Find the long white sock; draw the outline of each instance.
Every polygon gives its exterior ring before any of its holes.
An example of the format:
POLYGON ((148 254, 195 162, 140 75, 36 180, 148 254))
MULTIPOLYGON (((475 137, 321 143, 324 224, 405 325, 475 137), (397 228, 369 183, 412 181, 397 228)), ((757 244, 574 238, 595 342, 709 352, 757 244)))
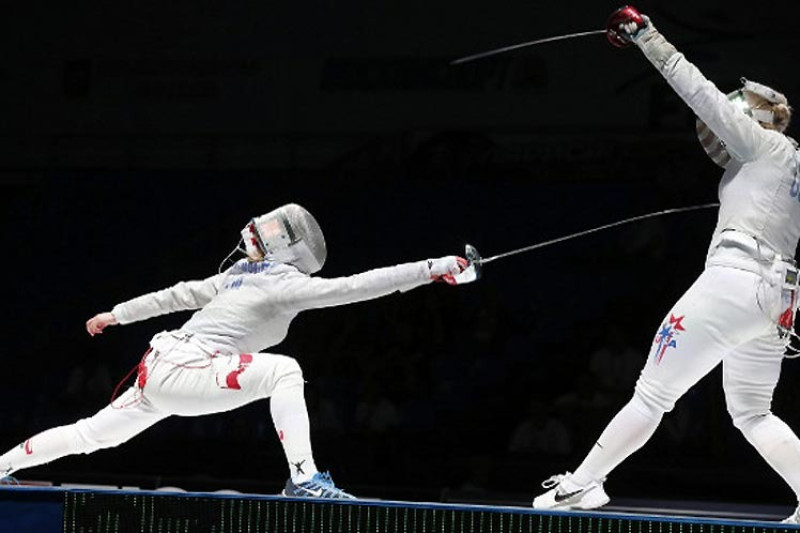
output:
POLYGON ((0 457, 0 476, 9 475, 19 470, 47 463, 67 455, 78 453, 78 442, 76 434, 75 424, 49 429, 38 434, 11 449, 0 457))
POLYGON ((310 436, 310 424, 304 394, 304 388, 302 382, 288 387, 283 387, 274 391, 271 397, 271 411, 273 422, 284 450, 289 465, 291 478, 296 483, 307 481, 318 471, 313 458, 310 436))
POLYGON ((599 481, 603 479, 624 460, 644 445, 654 433, 660 422, 662 416, 652 413, 635 395, 629 403, 625 405, 611 421, 601 435, 598 440, 582 463, 575 471, 570 479, 578 486, 583 486, 593 481, 599 481))
POLYGON ((800 502, 800 440, 792 430, 780 419, 771 413, 764 416, 759 416, 749 423, 745 423, 741 429, 744 436, 750 442, 773 469, 782 477, 795 493, 800 502))

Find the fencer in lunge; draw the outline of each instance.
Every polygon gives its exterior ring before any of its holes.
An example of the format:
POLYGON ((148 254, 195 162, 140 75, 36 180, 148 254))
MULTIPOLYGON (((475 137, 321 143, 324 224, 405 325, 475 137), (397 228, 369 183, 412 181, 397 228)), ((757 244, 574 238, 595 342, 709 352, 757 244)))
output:
POLYGON ((313 459, 302 369, 293 357, 262 352, 284 340, 292 320, 302 311, 363 301, 415 288, 433 281, 454 282, 453 276, 463 271, 467 261, 455 255, 377 269, 346 277, 324 279, 310 276, 321 269, 327 254, 323 233, 311 213, 296 204, 289 204, 251 220, 241 232, 246 256, 224 271, 205 280, 182 282, 168 288, 129 300, 91 318, 85 326, 91 335, 101 334, 110 325, 127 324, 171 312, 199 309, 180 329, 156 334, 139 366, 136 383, 92 417, 41 432, 0 456, 0 477, 69 455, 118 446, 169 415, 195 416, 232 410, 257 400, 269 398, 271 415, 291 473, 282 494, 295 497, 353 498, 335 486, 329 474, 318 471, 313 459))
MULTIPOLYGON (((593 509, 610 502, 602 484, 613 469, 648 441, 664 416, 687 391, 721 362, 727 410, 744 437, 800 498, 800 442, 794 432, 770 411, 797 305, 797 269, 794 256, 800 235, 800 186, 798 145, 784 134, 792 112, 784 95, 764 85, 744 80, 742 88, 726 96, 662 36, 648 19, 628 5, 610 18, 611 37, 632 40, 698 117, 701 142, 711 158, 725 169, 718 188, 720 207, 703 272, 666 315, 655 336, 647 360, 635 386, 632 399, 615 415, 575 472, 554 476, 542 483, 547 490, 532 501, 536 509, 593 509)), ((800 507, 788 521, 800 523, 800 507)))

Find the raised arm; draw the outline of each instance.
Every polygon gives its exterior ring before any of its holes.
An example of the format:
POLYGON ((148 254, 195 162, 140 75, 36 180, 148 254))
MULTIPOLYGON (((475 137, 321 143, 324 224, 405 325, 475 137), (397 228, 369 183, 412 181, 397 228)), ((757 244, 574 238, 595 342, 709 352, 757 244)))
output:
POLYGON ((197 309, 207 304, 218 292, 224 274, 219 274, 203 280, 181 282, 169 288, 146 294, 116 305, 110 312, 102 312, 87 321, 86 326, 90 335, 100 334, 107 326, 119 324, 126 324, 178 311, 197 309))
POLYGON ((769 135, 755 120, 747 115, 710 81, 669 42, 654 26, 647 17, 640 15, 635 9, 628 7, 628 11, 620 10, 621 18, 615 22, 617 30, 635 43, 678 95, 724 144, 730 156, 741 162, 753 160, 768 141, 769 135))
POLYGON ((374 299, 400 291, 404 292, 433 281, 441 281, 453 284, 452 277, 464 270, 468 263, 465 259, 454 256, 439 258, 376 269, 350 276, 330 279, 301 276, 294 277, 287 280, 276 300, 281 303, 296 310, 330 307, 374 299))

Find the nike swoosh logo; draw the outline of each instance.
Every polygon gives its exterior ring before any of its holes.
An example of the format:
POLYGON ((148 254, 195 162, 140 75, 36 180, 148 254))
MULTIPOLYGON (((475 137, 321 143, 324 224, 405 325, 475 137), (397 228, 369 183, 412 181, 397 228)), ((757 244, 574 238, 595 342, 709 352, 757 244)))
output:
POLYGON ((554 498, 555 502, 562 503, 567 500, 571 498, 584 492, 584 489, 579 489, 579 490, 562 494, 558 492, 555 493, 554 498))
POLYGON ((323 489, 315 489, 317 490, 309 489, 303 489, 307 492, 315 497, 320 497, 323 493, 323 489))
POLYGON ((26 454, 27 455, 32 455, 33 453, 32 447, 29 438, 24 444, 24 450, 26 454))

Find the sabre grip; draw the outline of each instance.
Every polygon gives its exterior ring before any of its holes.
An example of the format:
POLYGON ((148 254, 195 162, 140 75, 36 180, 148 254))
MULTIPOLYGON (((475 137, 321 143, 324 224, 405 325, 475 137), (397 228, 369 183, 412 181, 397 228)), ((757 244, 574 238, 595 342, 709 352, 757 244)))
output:
POLYGON ((606 35, 610 43, 615 47, 622 48, 629 46, 633 41, 633 35, 643 28, 647 27, 647 18, 642 15, 635 7, 626 5, 613 12, 609 17, 606 23, 606 35))

